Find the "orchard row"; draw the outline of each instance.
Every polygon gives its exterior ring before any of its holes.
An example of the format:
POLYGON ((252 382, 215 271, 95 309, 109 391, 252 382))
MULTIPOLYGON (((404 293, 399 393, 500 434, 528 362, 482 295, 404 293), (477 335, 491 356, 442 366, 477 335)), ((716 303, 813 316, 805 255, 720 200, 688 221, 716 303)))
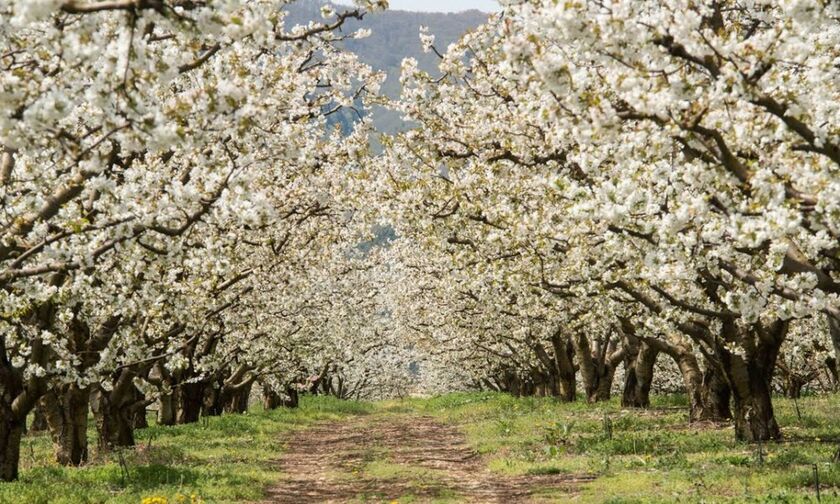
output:
POLYGON ((424 29, 419 42, 440 57, 440 73, 431 76, 406 59, 399 100, 378 93, 384 77, 342 49, 342 40, 367 35, 344 25, 387 6, 384 1, 360 0, 355 7, 322 7, 321 18, 303 26, 286 25, 289 0, 77 0, 0 1, 0 338, 0 480, 15 480, 25 419, 36 409, 45 415, 60 463, 81 464, 87 456, 87 418, 92 406, 101 449, 132 445, 136 421, 152 406, 163 424, 194 422, 201 416, 244 410, 252 387, 262 387, 267 407, 291 404, 300 390, 361 399, 406 393, 412 386, 434 391, 477 386, 575 400, 579 382, 588 401, 607 399, 624 367, 623 403, 647 407, 651 389, 683 390, 689 396, 691 419, 734 419, 736 437, 750 441, 781 438, 772 407, 773 392, 826 391, 837 386, 840 329, 840 5, 818 1, 750 2, 631 1, 599 2, 516 1, 444 51, 424 29), (390 135, 375 132, 369 112, 373 104, 399 110, 409 122, 406 132, 390 135), (393 227, 396 240, 371 240, 374 230, 393 227))

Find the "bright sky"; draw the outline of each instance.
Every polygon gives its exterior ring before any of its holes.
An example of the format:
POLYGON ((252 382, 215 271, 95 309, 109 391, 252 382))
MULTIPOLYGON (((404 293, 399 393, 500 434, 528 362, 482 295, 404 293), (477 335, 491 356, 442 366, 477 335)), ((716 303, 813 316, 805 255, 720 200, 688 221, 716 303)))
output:
MULTIPOLYGON (((500 4, 495 0, 389 0, 390 8, 394 10, 424 11, 427 12, 458 12, 471 9, 477 9, 490 12, 498 9, 500 4)), ((339 0, 338 3, 350 3, 349 1, 343 0, 339 0)))

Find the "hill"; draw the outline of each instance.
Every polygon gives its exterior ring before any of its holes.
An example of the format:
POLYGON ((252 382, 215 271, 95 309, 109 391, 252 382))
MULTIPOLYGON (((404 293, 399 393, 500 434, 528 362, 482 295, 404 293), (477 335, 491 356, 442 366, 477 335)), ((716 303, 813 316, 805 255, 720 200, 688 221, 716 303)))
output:
MULTIPOLYGON (((358 40, 348 40, 345 44, 348 49, 358 55, 362 61, 376 69, 386 71, 388 76, 383 90, 389 97, 398 97, 400 90, 399 78, 401 62, 404 58, 411 57, 416 59, 420 68, 431 73, 436 73, 437 57, 433 54, 424 53, 419 40, 419 31, 421 26, 427 26, 430 32, 436 36, 436 46, 442 51, 466 32, 485 22, 490 14, 476 10, 472 10, 459 13, 436 13, 389 10, 384 12, 369 14, 361 21, 349 20, 344 31, 351 32, 362 27, 370 29, 372 33, 369 38, 358 40)), ((307 0, 293 4, 290 20, 293 23, 304 23, 313 19, 320 19, 320 7, 328 2, 320 0, 307 0)), ((391 132, 398 130, 403 123, 398 115, 378 109, 375 113, 375 121, 380 131, 391 132)), ((346 6, 336 6, 337 10, 346 9, 346 6)))

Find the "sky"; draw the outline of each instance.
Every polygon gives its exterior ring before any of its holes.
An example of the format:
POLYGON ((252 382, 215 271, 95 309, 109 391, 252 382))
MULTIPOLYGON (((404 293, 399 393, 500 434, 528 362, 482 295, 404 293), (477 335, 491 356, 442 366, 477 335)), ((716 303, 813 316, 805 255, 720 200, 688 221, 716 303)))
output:
MULTIPOLYGON (((424 11, 429 12, 458 12, 471 9, 477 9, 490 12, 499 8, 497 0, 389 0, 390 8, 394 10, 424 11)), ((348 1, 340 1, 337 3, 351 3, 348 1)))

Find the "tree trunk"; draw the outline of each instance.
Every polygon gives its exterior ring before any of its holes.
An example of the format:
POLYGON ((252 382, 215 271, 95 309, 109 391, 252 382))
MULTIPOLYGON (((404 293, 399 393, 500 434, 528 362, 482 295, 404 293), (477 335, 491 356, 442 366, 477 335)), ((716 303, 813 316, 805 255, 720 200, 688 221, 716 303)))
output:
POLYGON ((592 349, 588 338, 579 334, 575 339, 575 352, 577 356, 586 395, 589 402, 606 401, 610 398, 612 385, 617 364, 623 360, 624 354, 624 349, 615 349, 612 340, 596 341, 596 349, 592 349))
POLYGON ((761 374, 773 372, 763 363, 744 362, 740 357, 734 356, 732 366, 728 373, 732 381, 734 401, 734 414, 736 439, 751 442, 781 439, 781 432, 775 419, 772 404, 769 380, 761 374))
POLYGON ((576 392, 575 371, 573 362, 574 348, 568 338, 564 338, 560 330, 554 333, 550 339, 554 355, 552 356, 546 351, 542 344, 538 343, 534 346, 534 350, 543 371, 537 370, 532 374, 534 381, 541 385, 539 392, 555 397, 564 402, 574 401, 576 392))
POLYGON ((103 451, 108 451, 115 448, 135 446, 134 431, 134 416, 137 410, 131 406, 134 402, 132 397, 111 397, 113 393, 99 393, 97 399, 92 401, 99 439, 99 448, 103 451))
POLYGON ((838 363, 836 358, 830 356, 825 359, 825 365, 828 370, 829 374, 829 378, 831 386, 836 390, 840 390, 840 368, 838 368, 838 363))
POLYGON ((28 432, 35 433, 43 432, 49 429, 46 414, 43 407, 40 403, 34 408, 33 413, 33 419, 31 424, 28 429, 28 432))
POLYGON ((599 367, 600 374, 598 378, 598 385, 594 401, 609 401, 611 394, 616 368, 608 362, 599 367))
POLYGON ((732 418, 729 409, 729 403, 730 395, 728 383, 714 363, 708 361, 706 372, 702 371, 692 346, 687 340, 678 339, 674 340, 667 340, 656 338, 643 338, 644 342, 657 350, 670 356, 678 366, 689 402, 689 422, 708 421, 720 421, 732 418))
POLYGON ((771 397, 771 383, 780 347, 786 334, 788 322, 776 321, 766 329, 760 326, 744 331, 736 327, 734 323, 724 323, 723 329, 725 341, 741 341, 744 351, 743 355, 731 353, 726 347, 717 350, 722 360, 722 367, 732 390, 734 406, 735 434, 738 440, 752 442, 781 439, 781 432, 775 419, 771 397))
POLYGON ((45 384, 43 380, 31 381, 25 385, 22 379, 20 371, 12 367, 5 355, 5 339, 0 333, 0 481, 12 481, 17 479, 18 473, 21 440, 26 428, 26 419, 29 413, 33 409, 45 390, 45 384))
POLYGON ((592 354, 588 339, 583 334, 578 334, 574 341, 576 354, 579 364, 585 394, 589 402, 594 402, 597 390, 597 373, 595 363, 592 358, 592 354))
POLYGON ((101 442, 103 447, 111 448, 130 447, 135 445, 133 420, 134 412, 129 409, 114 409, 108 408, 106 414, 101 417, 100 434, 101 442))
POLYGON ((507 378, 506 382, 508 387, 508 392, 517 397, 521 397, 521 386, 520 381, 518 377, 515 373, 508 371, 507 378))
POLYGON ((680 354, 674 357, 681 373, 689 402, 689 422, 694 422, 714 420, 714 416, 712 412, 708 407, 704 399, 703 375, 698 362, 693 352, 680 354))
POLYGON ((715 363, 707 362, 701 386, 701 401, 706 412, 707 419, 714 421, 723 421, 732 419, 732 415, 730 407, 731 399, 731 389, 723 373, 715 363))
POLYGON ((220 386, 218 389, 215 385, 211 384, 204 388, 202 409, 202 416, 218 416, 222 414, 224 410, 224 404, 223 391, 220 386))
POLYGON ((133 400, 134 404, 132 407, 132 426, 134 430, 139 429, 144 429, 149 427, 147 415, 147 404, 145 395, 138 389, 134 386, 134 396, 133 400))
POLYGON ((344 399, 345 381, 342 375, 337 375, 337 387, 334 393, 338 399, 344 399))
POLYGON ((280 394, 277 393, 267 385, 263 385, 262 388, 263 402, 263 406, 265 410, 273 410, 278 408, 283 405, 283 400, 280 394))
POLYGON ((41 400, 40 404, 44 411, 53 441, 55 457, 59 464, 69 466, 78 466, 87 461, 88 453, 87 433, 90 390, 86 388, 82 389, 74 385, 63 385, 47 393, 41 400))
POLYGON ((805 384, 805 382, 795 375, 791 375, 788 379, 786 385, 784 389, 784 394, 786 398, 793 399, 799 399, 801 396, 802 390, 805 384))
POLYGON ((569 339, 562 337, 558 332, 552 339, 552 345, 554 349, 557 372, 556 378, 557 382, 556 386, 558 398, 562 401, 567 402, 571 402, 576 400, 576 370, 574 364, 574 347, 569 339))
MULTIPOLYGON (((17 479, 19 468, 20 445, 22 437, 26 430, 26 418, 46 391, 46 377, 31 376, 25 379, 23 369, 15 368, 11 363, 5 332, 0 330, 0 481, 12 481, 17 479)), ((50 328, 54 319, 55 309, 51 301, 37 306, 32 312, 32 320, 38 329, 45 330, 50 328)), ((28 362, 47 368, 47 352, 40 337, 30 338, 28 362)), ((64 281, 60 273, 50 276, 50 284, 57 285, 64 281)))
POLYGON ((522 396, 525 397, 529 397, 534 396, 536 392, 536 388, 533 382, 529 379, 525 379, 521 382, 523 387, 522 396))
POLYGON ((134 415, 134 420, 133 425, 134 429, 144 429, 149 427, 147 416, 147 412, 145 408, 135 410, 134 415))
POLYGON ((183 424, 194 423, 198 421, 202 407, 204 383, 183 383, 178 388, 176 393, 177 401, 176 424, 183 424))
POLYGON ((622 400, 622 407, 645 408, 650 407, 650 391, 653 379, 654 368, 659 352, 646 343, 642 341, 638 343, 637 351, 633 351, 632 358, 625 359, 625 381, 622 400))
POLYGON ((557 397, 560 401, 567 402, 572 402, 576 400, 576 378, 573 372, 571 376, 565 375, 558 375, 557 380, 557 397))
POLYGON ((159 406, 157 418, 157 424, 159 425, 170 426, 175 425, 176 421, 175 408, 174 401, 175 403, 174 394, 170 394, 166 395, 162 395, 159 399, 159 406))
POLYGON ((287 408, 297 408, 299 405, 299 395, 297 389, 291 386, 286 386, 286 392, 288 399, 283 400, 283 406, 287 408))
POLYGON ((223 395, 225 400, 224 405, 224 411, 227 413, 237 413, 241 414, 247 412, 250 395, 252 387, 250 383, 229 391, 223 395))
POLYGON ((5 481, 15 481, 18 477, 18 472, 21 440, 23 435, 25 423, 15 418, 11 415, 3 415, 0 419, 0 480, 5 481))
POLYGON ((778 377, 777 383, 781 388, 784 397, 792 399, 797 399, 801 397, 802 388, 814 378, 798 374, 796 370, 791 368, 786 361, 784 355, 780 355, 777 363, 776 370, 778 377))
POLYGON ((827 321, 828 319, 829 330, 834 350, 834 356, 833 360, 834 366, 829 365, 829 368, 833 375, 835 388, 840 389, 840 372, 838 369, 838 363, 840 363, 840 311, 836 310, 830 310, 826 313, 827 321))

